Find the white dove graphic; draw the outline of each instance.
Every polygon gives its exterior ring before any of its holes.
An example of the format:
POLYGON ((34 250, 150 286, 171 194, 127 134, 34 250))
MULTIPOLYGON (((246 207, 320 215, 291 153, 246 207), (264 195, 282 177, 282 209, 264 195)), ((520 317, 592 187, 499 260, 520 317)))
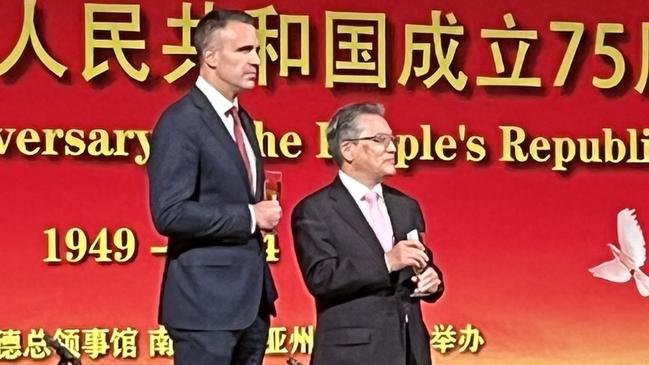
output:
POLYGON ((645 241, 643 237, 642 231, 636 219, 635 213, 635 209, 622 209, 617 216, 617 231, 620 249, 612 244, 608 244, 612 252, 614 259, 603 263, 588 270, 596 277, 615 282, 621 283, 629 281, 633 277, 640 295, 647 298, 649 295, 649 277, 639 269, 644 265, 646 258, 646 254, 645 241))

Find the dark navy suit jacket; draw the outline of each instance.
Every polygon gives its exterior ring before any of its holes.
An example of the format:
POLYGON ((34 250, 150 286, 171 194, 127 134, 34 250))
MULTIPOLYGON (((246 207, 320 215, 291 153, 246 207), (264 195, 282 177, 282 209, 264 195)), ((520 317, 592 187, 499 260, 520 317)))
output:
POLYGON ((251 235, 251 219, 248 205, 262 200, 264 174, 260 151, 249 115, 240 108, 240 118, 247 137, 255 153, 257 181, 256 194, 252 195, 243 161, 233 139, 206 97, 198 88, 194 87, 187 95, 172 105, 164 112, 153 131, 151 156, 148 165, 150 188, 150 205, 155 226, 160 233, 168 237, 168 252, 164 271, 159 312, 160 323, 172 328, 194 330, 238 330, 249 326, 255 319, 261 305, 272 314, 277 293, 265 258, 261 234, 257 231, 251 235))

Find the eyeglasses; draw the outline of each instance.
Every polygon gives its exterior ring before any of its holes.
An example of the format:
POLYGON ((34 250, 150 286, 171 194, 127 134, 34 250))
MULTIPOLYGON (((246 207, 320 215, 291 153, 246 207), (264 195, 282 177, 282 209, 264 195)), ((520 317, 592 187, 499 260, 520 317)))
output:
POLYGON ((368 140, 380 144, 382 144, 384 148, 388 148, 391 142, 396 146, 398 145, 400 137, 389 134, 383 133, 379 133, 373 136, 357 138, 343 140, 343 142, 348 141, 357 141, 368 140))

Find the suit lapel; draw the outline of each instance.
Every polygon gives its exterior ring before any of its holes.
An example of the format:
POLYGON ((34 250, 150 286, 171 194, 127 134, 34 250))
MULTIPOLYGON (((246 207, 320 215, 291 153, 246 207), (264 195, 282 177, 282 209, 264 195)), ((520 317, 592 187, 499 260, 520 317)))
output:
POLYGON ((245 109, 239 107, 239 114, 243 129, 255 155, 257 183, 255 201, 264 199, 263 194, 264 192, 265 176, 260 148, 256 135, 253 121, 245 110, 245 109))
POLYGON ((333 206, 335 211, 342 217, 342 219, 358 233, 362 240, 375 255, 371 255, 379 260, 385 266, 383 258, 384 253, 380 243, 374 232, 363 214, 351 195, 337 176, 335 180, 332 184, 332 188, 330 192, 330 197, 334 202, 333 206))
MULTIPOLYGON (((241 179, 241 183, 245 185, 251 196, 251 191, 245 167, 241 155, 235 142, 226 128, 223 122, 209 102, 207 98, 195 85, 190 92, 191 97, 194 103, 202 112, 202 119, 204 123, 208 128, 218 139, 221 145, 227 152, 228 158, 236 164, 241 179)), ((258 172, 258 177, 260 176, 258 172)))
POLYGON ((254 153, 258 160, 261 158, 261 154, 259 145, 255 134, 253 121, 246 111, 240 107, 239 110, 239 116, 242 123, 242 126, 245 134, 252 147, 254 153))
POLYGON ((417 227, 408 227, 409 222, 405 219, 409 216, 402 211, 402 205, 399 204, 397 196, 392 193, 388 187, 384 185, 383 191, 383 195, 393 229, 393 234, 395 239, 395 243, 405 239, 408 231, 417 227))
MULTIPOLYGON (((383 185, 383 195, 393 229, 393 233, 395 240, 395 244, 402 240, 405 240, 409 231, 416 228, 413 223, 407 219, 410 216, 403 210, 403 205, 399 203, 399 199, 397 195, 393 194, 389 187, 383 185)), ((414 274, 412 267, 406 267, 399 272, 399 277, 397 281, 399 284, 409 280, 414 274)))

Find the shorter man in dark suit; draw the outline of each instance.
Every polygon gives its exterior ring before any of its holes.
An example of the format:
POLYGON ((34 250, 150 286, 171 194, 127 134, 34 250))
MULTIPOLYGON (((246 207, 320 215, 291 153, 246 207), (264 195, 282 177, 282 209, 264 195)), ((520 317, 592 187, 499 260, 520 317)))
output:
POLYGON ((348 105, 335 113, 327 130, 329 150, 340 169, 333 183, 305 198, 295 209, 292 216, 292 227, 296 252, 300 268, 308 289, 315 299, 317 310, 317 325, 312 365, 383 365, 431 365, 429 335, 421 316, 420 299, 435 302, 443 292, 441 273, 432 262, 432 254, 417 240, 407 240, 406 236, 424 232, 424 222, 421 210, 417 202, 399 191, 382 184, 385 178, 395 174, 396 139, 383 115, 383 106, 379 104, 363 103, 348 105), (422 272, 416 276, 412 268, 422 272), (410 297, 415 292, 422 297, 410 297))

